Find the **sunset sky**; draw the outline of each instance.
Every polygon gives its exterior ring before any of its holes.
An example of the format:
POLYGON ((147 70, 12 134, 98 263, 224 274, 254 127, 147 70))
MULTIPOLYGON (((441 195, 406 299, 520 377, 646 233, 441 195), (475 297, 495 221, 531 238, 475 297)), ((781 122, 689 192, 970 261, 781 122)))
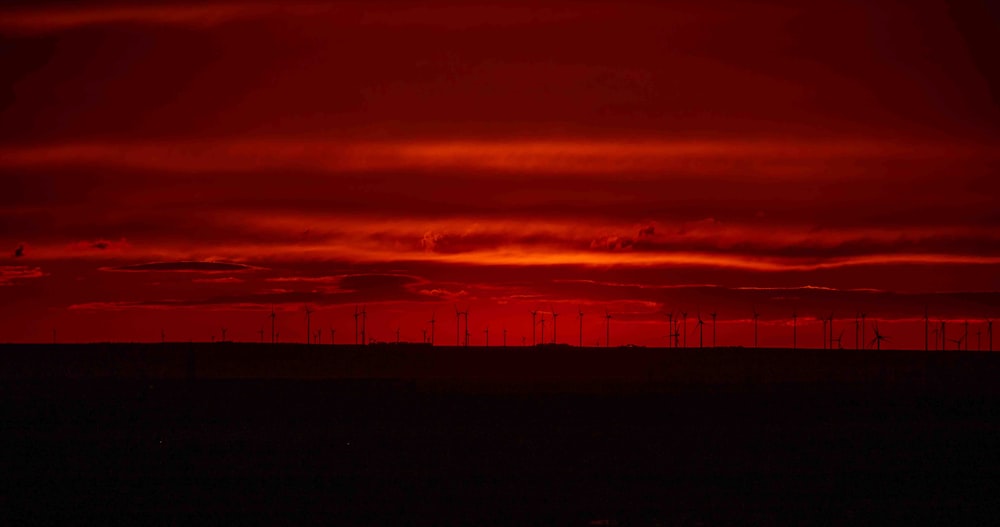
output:
POLYGON ((668 313, 688 312, 688 345, 697 345, 696 314, 718 313, 718 345, 753 345, 751 314, 760 312, 760 345, 791 346, 791 313, 799 313, 799 346, 821 347, 821 317, 832 313, 844 347, 853 348, 856 312, 877 320, 895 347, 924 347, 922 314, 949 321, 949 338, 961 336, 960 321, 970 320, 970 350, 987 317, 1000 317, 1000 41, 1000 9, 987 1, 513 2, 213 2, 124 4, 24 2, 0 9, 0 342, 50 342, 109 341, 209 340, 226 326, 230 340, 258 341, 274 306, 281 341, 305 341, 305 304, 315 309, 311 326, 353 344, 355 305, 367 305, 370 338, 419 341, 434 315, 437 344, 455 344, 455 306, 468 311, 472 343, 498 345, 506 328, 510 345, 531 342, 531 310, 541 311, 551 341, 551 310, 558 311, 558 341, 577 344, 582 308, 584 343, 605 345, 605 311, 611 313, 611 344, 665 345, 668 313))

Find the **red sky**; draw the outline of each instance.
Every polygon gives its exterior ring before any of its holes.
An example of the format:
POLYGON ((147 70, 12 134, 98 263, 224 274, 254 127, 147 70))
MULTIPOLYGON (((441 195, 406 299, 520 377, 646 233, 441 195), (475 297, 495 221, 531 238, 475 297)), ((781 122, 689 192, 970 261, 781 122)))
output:
POLYGON ((605 310, 612 314, 612 344, 663 345, 668 312, 689 311, 688 344, 696 344, 695 313, 718 312, 718 344, 752 345, 752 310, 761 313, 761 345, 791 345, 791 312, 799 313, 799 345, 821 346, 819 317, 834 311, 845 348, 854 346, 854 314, 866 311, 900 347, 922 347, 924 306, 934 320, 971 321, 971 350, 983 318, 1000 316, 1000 90, 997 61, 999 10, 982 0, 956 2, 472 2, 218 3, 25 3, 0 10, 0 249, 0 341, 49 341, 55 327, 61 341, 138 340, 208 340, 224 326, 235 340, 257 340, 273 304, 282 341, 305 341, 304 304, 314 307, 313 328, 336 329, 338 342, 353 342, 354 306, 367 304, 370 337, 418 341, 436 313, 438 344, 455 342, 454 306, 469 310, 473 344, 499 343, 506 327, 510 344, 531 340, 531 309, 543 312, 551 340, 551 310, 559 312, 557 340, 576 344, 582 308, 585 344, 603 343, 605 310))

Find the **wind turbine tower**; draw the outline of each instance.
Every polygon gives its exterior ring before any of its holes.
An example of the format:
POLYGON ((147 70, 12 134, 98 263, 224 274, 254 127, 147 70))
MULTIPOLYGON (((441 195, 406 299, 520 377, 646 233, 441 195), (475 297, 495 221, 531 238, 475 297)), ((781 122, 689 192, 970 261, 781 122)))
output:
POLYGON ((437 312, 432 312, 432 317, 430 321, 429 322, 431 326, 431 332, 430 343, 432 347, 434 345, 435 335, 436 313, 437 312))
POLYGON ((557 318, 560 314, 555 311, 554 306, 551 306, 552 314, 552 334, 553 332, 552 340, 552 344, 557 344, 557 318))
POLYGON ((368 345, 366 334, 367 312, 366 305, 362 306, 361 316, 362 324, 361 329, 362 345, 368 345))
POLYGON ((697 314, 697 325, 699 332, 699 349, 703 349, 703 327, 704 323, 700 315, 700 310, 697 314))
POLYGON ((582 311, 582 307, 578 307, 579 327, 579 345, 582 349, 583 345, 583 318, 584 314, 582 311))

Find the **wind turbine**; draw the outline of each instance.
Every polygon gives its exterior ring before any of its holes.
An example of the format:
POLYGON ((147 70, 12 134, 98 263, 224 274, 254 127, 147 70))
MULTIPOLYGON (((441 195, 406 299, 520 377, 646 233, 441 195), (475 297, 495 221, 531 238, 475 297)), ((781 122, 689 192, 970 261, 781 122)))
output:
POLYGON ((316 335, 316 341, 315 341, 317 345, 321 345, 322 329, 318 329, 316 335))
POLYGON ((872 341, 872 347, 876 347, 877 350, 880 350, 880 345, 883 340, 888 340, 889 337, 882 335, 879 330, 877 322, 874 325, 874 332, 875 336, 872 341))
POLYGON ((461 345, 460 331, 461 327, 461 320, 462 312, 458 310, 457 305, 454 306, 456 318, 456 347, 460 347, 461 345))
MULTIPOLYGON (((839 335, 836 339, 834 339, 837 343, 838 345, 838 349, 842 350, 843 349, 842 342, 843 335, 845 331, 843 328, 839 335)), ((832 345, 831 343, 831 347, 832 349, 832 345)))
POLYGON ((606 322, 606 347, 610 347, 610 320, 612 319, 612 315, 606 310, 606 316, 605 314, 606 322))
POLYGON ((429 322, 431 326, 431 334, 430 343, 432 346, 434 345, 435 333, 436 316, 436 312, 432 312, 432 317, 430 321, 429 322))
POLYGON ((398 345, 400 342, 400 330, 401 328, 397 326, 395 333, 396 335, 396 344, 398 345))
POLYGON ((582 349, 583 345, 583 320, 584 314, 582 311, 582 307, 578 307, 579 327, 579 345, 582 349))
POLYGON ((271 324, 271 330, 272 344, 275 344, 277 342, 277 338, 275 330, 275 323, 276 315, 272 304, 272 310, 270 314, 271 324))
POLYGON ((550 306, 552 311, 552 343, 557 345, 557 318, 560 314, 555 311, 554 306, 550 306))
POLYGON ((681 314, 683 321, 683 347, 687 349, 687 344, 686 339, 687 341, 686 321, 688 313, 686 312, 682 312, 681 314))
POLYGON ((469 312, 470 306, 467 305, 466 309, 463 313, 465 318, 465 347, 469 347, 471 335, 468 328, 469 324, 469 312))
POLYGON ((361 314, 362 324, 361 329, 362 345, 368 345, 368 342, 366 338, 366 334, 367 312, 366 305, 363 304, 361 314))
POLYGON ((424 328, 422 330, 422 343, 424 343, 424 344, 428 343, 427 334, 427 330, 428 329, 424 328))
POLYGON ((712 330, 713 340, 713 348, 717 347, 716 334, 716 323, 717 313, 713 311, 710 315, 712 319, 713 326, 712 330))
POLYGON ((224 327, 222 327, 221 330, 222 338, 222 342, 226 342, 226 335, 228 330, 224 327))
POLYGON ((311 344, 310 340, 311 336, 311 317, 312 311, 310 307, 306 304, 304 308, 307 324, 307 345, 311 344))
POLYGON ((265 343, 264 342, 264 330, 262 327, 259 331, 260 341, 261 344, 265 343))
POLYGON ((964 332, 963 339, 965 342, 965 351, 968 351, 968 349, 969 323, 967 319, 964 323, 964 332))
POLYGON ((704 323, 700 315, 700 310, 697 314, 697 327, 699 331, 699 349, 703 349, 703 327, 704 323))
POLYGON ((754 345, 755 349, 758 348, 758 326, 759 314, 756 310, 755 306, 753 307, 753 311, 754 335, 754 345))
POLYGON ((545 323, 544 314, 543 314, 540 321, 541 329, 541 344, 544 345, 545 341, 544 334, 545 336, 545 323))
POLYGON ((947 339, 951 342, 955 343, 956 345, 956 350, 961 351, 961 344, 963 339, 961 337, 957 339, 947 339))
POLYGON ((935 351, 938 351, 939 347, 939 330, 938 328, 934 328, 931 332, 935 337, 935 351))

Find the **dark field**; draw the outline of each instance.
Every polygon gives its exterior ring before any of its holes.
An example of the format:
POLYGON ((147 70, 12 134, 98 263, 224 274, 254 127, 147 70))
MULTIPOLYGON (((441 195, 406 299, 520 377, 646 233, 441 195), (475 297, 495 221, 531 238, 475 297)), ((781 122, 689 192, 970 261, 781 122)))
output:
POLYGON ((4 516, 18 521, 141 524, 238 523, 591 525, 844 524, 993 524, 1000 500, 1000 358, 986 353, 719 349, 715 350, 427 348, 416 346, 350 347, 169 344, 164 345, 2 346, 0 413, 4 516))

